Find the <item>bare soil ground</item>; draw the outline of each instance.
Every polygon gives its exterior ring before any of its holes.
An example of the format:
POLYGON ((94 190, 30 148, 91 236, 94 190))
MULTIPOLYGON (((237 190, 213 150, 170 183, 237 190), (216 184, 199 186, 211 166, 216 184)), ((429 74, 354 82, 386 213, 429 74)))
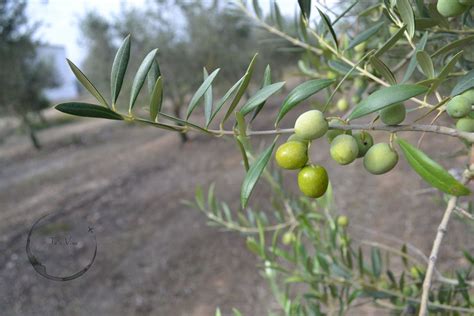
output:
MULTIPOLYGON (((206 225, 206 220, 201 213, 184 205, 181 200, 193 200, 195 185, 207 186, 215 181, 219 198, 237 206, 243 172, 239 154, 232 140, 193 134, 189 143, 181 146, 178 135, 148 127, 91 119, 43 130, 39 136, 45 147, 40 151, 32 150, 25 137, 13 136, 0 146, 0 306, 2 315, 168 315, 191 316, 212 315, 218 305, 229 316, 232 306, 240 309, 244 315, 265 315, 274 304, 265 282, 256 268, 258 262, 245 248, 244 238, 206 225), (45 279, 35 273, 25 254, 26 236, 33 222, 43 215, 55 211, 57 217, 93 223, 97 239, 98 256, 90 271, 78 279, 68 282, 56 282, 45 279)), ((363 226, 410 242, 427 253, 443 211, 439 195, 422 193, 426 186, 402 159, 395 171, 383 176, 369 176, 363 169, 361 160, 342 168, 330 160, 326 140, 319 140, 312 148, 312 159, 327 166, 334 187, 338 213, 350 214, 353 227, 363 226)), ((441 253, 442 267, 446 271, 462 262, 461 249, 474 250, 474 244, 464 224, 453 220, 441 253)), ((427 136, 422 147, 446 166, 462 166, 463 160, 439 156, 444 152, 453 153, 462 147, 455 139, 427 136)), ((260 114, 264 122, 258 127, 270 127, 276 111, 273 107, 260 114)), ((358 229, 353 229, 358 237, 379 240, 380 236, 358 229)), ((387 134, 375 134, 380 141, 387 134)), ((294 115, 284 122, 291 125, 294 115)), ((253 199, 264 201, 264 194, 253 199)), ((354 311, 353 316, 367 313, 354 311)), ((389 314, 380 310, 376 315, 389 314)))

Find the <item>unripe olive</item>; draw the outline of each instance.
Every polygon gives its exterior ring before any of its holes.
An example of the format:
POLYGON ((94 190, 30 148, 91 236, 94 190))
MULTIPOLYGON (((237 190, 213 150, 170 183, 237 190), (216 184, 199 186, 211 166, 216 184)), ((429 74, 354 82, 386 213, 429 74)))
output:
POLYGON ((358 95, 353 95, 351 99, 352 103, 356 104, 360 102, 361 101, 361 97, 358 95))
POLYGON ((471 105, 470 100, 461 95, 459 95, 454 97, 450 100, 446 106, 446 110, 449 116, 453 118, 460 118, 465 116, 468 115, 471 110, 471 105))
POLYGON ((399 28, 397 26, 391 25, 389 27, 389 32, 392 36, 393 35, 399 31, 399 28))
POLYGON ((469 89, 471 90, 468 90, 462 93, 461 96, 462 96, 467 99, 468 99, 472 106, 473 103, 474 105, 474 89, 469 89))
POLYGON ((275 157, 277 163, 281 168, 290 170, 299 169, 305 166, 308 160, 307 149, 307 145, 301 142, 295 141, 291 141, 280 145, 276 152, 275 157))
POLYGON ((399 103, 390 106, 380 111, 380 117, 383 123, 387 125, 397 125, 403 122, 406 116, 406 109, 403 103, 399 103))
POLYGON ((412 266, 410 269, 410 273, 413 278, 417 279, 421 277, 421 273, 422 269, 418 268, 420 267, 412 266))
POLYGON ((438 0, 437 5, 437 9, 440 14, 446 17, 451 17, 459 15, 463 13, 467 8, 468 7, 458 2, 458 0, 438 0))
POLYGON ((413 294, 413 291, 411 287, 410 286, 406 286, 403 288, 403 292, 404 296, 409 297, 413 294))
POLYGON ((374 144, 372 136, 369 133, 365 131, 358 131, 353 134, 353 136, 357 143, 359 151, 358 152, 358 158, 360 158, 364 156, 367 152, 373 145, 374 144))
POLYGON ((341 227, 347 227, 349 223, 349 220, 347 216, 342 215, 337 218, 337 225, 341 227))
MULTIPOLYGON (((330 144, 338 135, 345 134, 352 135, 352 131, 348 130, 346 131, 339 129, 330 129, 326 134, 327 139, 330 144)), ((330 123, 335 123, 343 125, 347 125, 347 123, 345 121, 336 119, 332 119, 331 118, 330 123)))
POLYGON ((288 245, 295 241, 296 237, 293 232, 286 232, 282 237, 282 242, 284 245, 288 245))
POLYGON ((302 139, 311 140, 321 137, 328 131, 328 123, 325 118, 322 112, 318 110, 310 110, 300 115, 297 119, 294 126, 295 130, 295 134, 302 139))
POLYGON ((355 51, 361 53, 359 52, 364 52, 366 48, 366 42, 363 42, 359 44, 354 47, 355 51))
POLYGON ((346 165, 352 162, 357 158, 358 154, 358 146, 356 140, 351 135, 347 135, 343 134, 338 136, 332 141, 330 151, 331 157, 338 163, 342 165, 346 165))
POLYGON ((467 132, 474 132, 474 119, 469 117, 465 117, 458 120, 456 124, 456 128, 460 131, 467 132))
POLYGON ((349 107, 349 103, 348 102, 345 98, 340 98, 342 99, 339 99, 336 105, 338 109, 338 110, 342 111, 346 111, 349 107))
POLYGON ((474 0, 458 0, 459 3, 463 5, 469 6, 470 5, 474 5, 474 0))
POLYGON ((327 74, 327 79, 333 79, 337 78, 337 73, 336 73, 332 71, 328 71, 327 74))
POLYGON ((329 181, 327 172, 325 168, 321 166, 317 165, 305 166, 299 173, 298 176, 298 184, 299 188, 303 194, 309 197, 316 198, 323 196, 327 189, 329 181))
POLYGON ((354 80, 354 85, 356 89, 359 89, 364 87, 365 86, 365 82, 361 77, 360 79, 359 77, 354 80))
POLYGON ((378 175, 383 174, 389 171, 394 168, 398 161, 398 156, 397 152, 386 143, 379 143, 371 147, 367 152, 364 157, 364 166, 366 170, 373 174, 378 175))
POLYGON ((294 141, 301 142, 307 145, 309 142, 310 141, 301 138, 297 135, 296 134, 292 134, 292 136, 291 134, 289 138, 288 136, 287 142, 294 141))

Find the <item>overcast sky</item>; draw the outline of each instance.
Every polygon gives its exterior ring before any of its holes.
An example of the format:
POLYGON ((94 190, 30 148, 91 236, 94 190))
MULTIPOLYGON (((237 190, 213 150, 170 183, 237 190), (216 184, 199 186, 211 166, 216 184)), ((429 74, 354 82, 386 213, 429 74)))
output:
MULTIPOLYGON (((29 0, 27 10, 29 16, 33 20, 43 23, 37 33, 43 41, 53 45, 65 46, 67 57, 79 64, 84 57, 85 51, 80 45, 79 38, 80 34, 79 27, 79 17, 83 16, 87 11, 93 10, 106 16, 110 16, 119 12, 122 6, 130 7, 137 6, 143 6, 147 0, 29 0)), ((292 15, 295 11, 296 0, 276 0, 284 14, 292 15)), ((260 0, 262 7, 268 6, 269 0, 260 0)))

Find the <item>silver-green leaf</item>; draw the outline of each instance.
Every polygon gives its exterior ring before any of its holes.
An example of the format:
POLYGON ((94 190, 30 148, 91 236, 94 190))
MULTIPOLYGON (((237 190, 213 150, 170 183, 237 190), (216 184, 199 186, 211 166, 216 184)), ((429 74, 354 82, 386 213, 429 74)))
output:
POLYGON ((131 44, 130 35, 128 35, 124 40, 116 54, 113 63, 111 73, 111 90, 112 104, 114 105, 116 102, 120 93, 128 63, 130 56, 130 48, 131 44))
POLYGON ((139 93, 143 85, 149 71, 155 59, 158 49, 154 49, 149 53, 147 55, 144 59, 140 66, 134 78, 132 85, 130 100, 129 107, 130 112, 134 106, 139 93))

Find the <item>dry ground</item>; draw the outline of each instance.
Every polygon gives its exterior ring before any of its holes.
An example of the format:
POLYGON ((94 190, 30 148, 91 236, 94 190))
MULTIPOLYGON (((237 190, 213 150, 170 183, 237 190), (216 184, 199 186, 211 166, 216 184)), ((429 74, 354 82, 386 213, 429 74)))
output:
MULTIPOLYGON (((195 186, 216 183, 218 197, 236 207, 243 173, 239 154, 231 140, 192 135, 189 143, 181 146, 177 135, 152 128, 91 119, 43 130, 39 136, 45 146, 41 151, 33 151, 24 137, 13 136, 0 146, 0 306, 2 315, 166 315, 191 316, 212 315, 217 306, 221 306, 226 316, 232 307, 237 307, 246 315, 264 315, 273 304, 265 282, 256 270, 257 260, 246 251, 243 238, 236 233, 226 233, 209 226, 201 213, 184 205, 181 200, 193 198, 195 186), (43 278, 34 272, 25 255, 26 235, 32 223, 42 215, 56 211, 56 219, 93 222, 99 250, 94 266, 82 277, 70 282, 58 283, 43 278)), ((409 168, 403 160, 392 173, 381 176, 370 176, 363 170, 361 160, 346 167, 337 166, 329 157, 326 141, 321 139, 312 148, 312 159, 326 165, 336 192, 337 212, 351 215, 353 226, 360 225, 407 240, 427 253, 442 213, 438 195, 421 193, 427 187, 409 168)), ((473 249, 472 237, 460 222, 452 221, 441 255, 445 270, 461 262, 460 249, 473 249)), ((427 135, 423 148, 446 165, 462 166, 463 161, 457 158, 440 157, 443 152, 453 153, 462 146, 454 139, 427 135)), ((265 126, 270 127, 276 110, 271 109, 261 114, 265 126)), ((380 238, 357 229, 358 238, 380 238)), ((378 140, 387 135, 377 133, 378 140)), ((292 117, 283 124, 291 125, 292 117)), ((377 315, 386 315, 380 310, 377 315)))

